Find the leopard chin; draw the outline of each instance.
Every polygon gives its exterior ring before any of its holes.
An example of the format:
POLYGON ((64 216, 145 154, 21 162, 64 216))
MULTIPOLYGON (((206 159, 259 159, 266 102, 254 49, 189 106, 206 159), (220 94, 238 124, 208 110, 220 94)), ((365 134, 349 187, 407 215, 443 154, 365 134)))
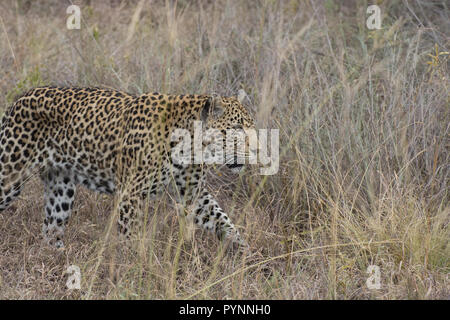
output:
POLYGON ((229 164, 228 166, 227 164, 228 168, 230 168, 233 173, 239 173, 244 169, 244 165, 242 164, 229 164))

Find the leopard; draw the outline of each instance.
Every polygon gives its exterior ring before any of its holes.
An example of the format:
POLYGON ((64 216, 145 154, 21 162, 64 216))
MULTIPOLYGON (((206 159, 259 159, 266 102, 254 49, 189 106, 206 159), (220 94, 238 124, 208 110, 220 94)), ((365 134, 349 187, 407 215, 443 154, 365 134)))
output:
MULTIPOLYGON (((215 94, 164 94, 157 92, 135 95, 111 88, 93 87, 43 86, 30 89, 7 108, 0 125, 0 212, 6 210, 14 200, 18 198, 26 182, 35 175, 42 180, 44 187, 44 209, 42 230, 43 238, 48 245, 64 249, 64 233, 71 214, 77 189, 80 185, 97 192, 120 196, 118 201, 117 228, 120 236, 128 240, 141 220, 143 203, 147 199, 159 199, 165 191, 175 195, 176 203, 187 209, 185 215, 190 218, 194 225, 215 235, 220 242, 231 243, 239 247, 247 245, 237 228, 215 198, 207 189, 206 177, 212 164, 174 161, 173 152, 178 143, 171 137, 174 130, 182 129, 194 138, 194 124, 200 122, 206 128, 213 128, 225 134, 230 130, 247 130, 255 128, 255 122, 248 108, 243 105, 241 96, 222 96, 215 94)), ((230 169, 234 172, 241 172, 245 165, 233 155, 221 167, 230 169)))

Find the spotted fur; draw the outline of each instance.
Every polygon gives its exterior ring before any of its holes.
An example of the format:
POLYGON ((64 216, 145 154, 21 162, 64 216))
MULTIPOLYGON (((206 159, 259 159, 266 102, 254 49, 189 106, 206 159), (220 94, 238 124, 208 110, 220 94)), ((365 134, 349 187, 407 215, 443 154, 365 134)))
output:
MULTIPOLYGON (((177 127, 192 131, 193 120, 202 120, 208 127, 223 130, 233 128, 254 128, 253 120, 237 98, 216 97, 205 95, 167 95, 156 93, 135 96, 115 90, 98 88, 77 88, 40 87, 31 90, 17 100, 7 111, 2 120, 0 132, 0 211, 6 209, 12 201, 18 197, 25 181, 37 171, 45 185, 45 217, 43 225, 43 234, 48 243, 62 248, 65 227, 69 220, 77 186, 81 184, 95 191, 112 194, 120 189, 119 222, 119 232, 128 238, 144 198, 158 196, 166 189, 177 195, 176 200, 192 210, 188 214, 197 225, 216 234, 219 239, 227 239, 239 244, 245 243, 227 215, 204 186, 205 166, 201 164, 175 164, 171 158, 171 151, 174 145, 169 136, 177 127)), ((238 167, 236 163, 229 163, 229 167, 238 167)))

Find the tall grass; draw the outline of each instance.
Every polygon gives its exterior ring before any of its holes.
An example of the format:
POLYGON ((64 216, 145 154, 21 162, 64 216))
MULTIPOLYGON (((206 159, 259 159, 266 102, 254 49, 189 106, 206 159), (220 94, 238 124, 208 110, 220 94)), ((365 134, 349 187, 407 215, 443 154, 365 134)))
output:
POLYGON ((383 19, 381 30, 369 30, 365 27, 367 2, 363 1, 155 1, 75 1, 82 9, 81 30, 66 30, 66 4, 60 1, 22 1, 0 2, 0 89, 1 113, 12 102, 16 94, 36 85, 46 84, 111 87, 137 94, 148 92, 237 94, 243 88, 251 97, 246 101, 260 128, 278 128, 280 132, 280 170, 275 176, 260 176, 258 168, 250 168, 238 177, 228 172, 210 174, 210 188, 239 227, 250 246, 250 251, 241 255, 230 255, 211 237, 181 221, 172 200, 167 196, 148 204, 143 213, 144 224, 132 241, 126 244, 117 239, 114 226, 117 200, 80 189, 66 236, 66 250, 59 252, 43 246, 39 232, 43 217, 42 189, 38 179, 32 181, 17 202, 0 216, 0 298, 189 299, 207 298, 218 299, 449 299, 449 278, 449 113, 448 32, 450 28, 449 9, 446 1, 379 1, 383 19), (73 264, 81 267, 81 290, 68 290, 65 285, 67 267, 73 264), (381 289, 371 290, 366 285, 367 267, 377 265, 381 273, 381 289))

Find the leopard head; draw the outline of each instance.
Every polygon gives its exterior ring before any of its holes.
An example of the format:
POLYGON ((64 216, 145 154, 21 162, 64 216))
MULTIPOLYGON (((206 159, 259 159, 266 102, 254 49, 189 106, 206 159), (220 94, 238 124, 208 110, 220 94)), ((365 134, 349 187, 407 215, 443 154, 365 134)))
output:
POLYGON ((210 132, 213 131, 216 137, 209 137, 209 140, 213 139, 217 144, 213 145, 217 148, 223 148, 223 156, 224 164, 234 172, 240 172, 243 168, 250 154, 255 152, 255 143, 250 143, 252 134, 255 138, 255 121, 247 109, 243 104, 246 94, 241 90, 237 96, 225 97, 214 95, 210 96, 206 101, 201 114, 203 123, 206 123, 206 127, 210 132), (221 142, 219 147, 216 142, 221 142))

